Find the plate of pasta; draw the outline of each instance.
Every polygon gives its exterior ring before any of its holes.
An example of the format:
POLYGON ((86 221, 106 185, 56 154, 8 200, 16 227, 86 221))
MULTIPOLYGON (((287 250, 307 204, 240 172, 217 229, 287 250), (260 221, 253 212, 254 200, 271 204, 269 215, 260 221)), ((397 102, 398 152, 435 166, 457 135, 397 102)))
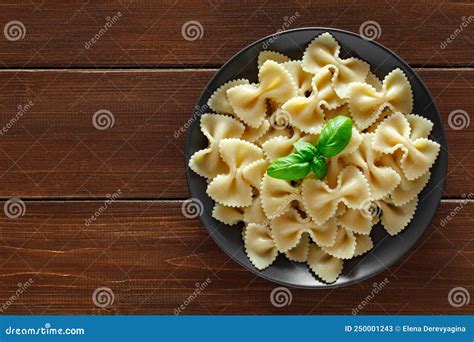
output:
POLYGON ((191 197, 202 204, 201 220, 216 243, 233 259, 249 270, 267 279, 287 286, 317 288, 337 287, 361 281, 386 269, 398 260, 416 243, 430 223, 441 200, 447 169, 447 146, 439 113, 431 95, 417 74, 399 57, 383 46, 353 33, 330 28, 306 28, 287 31, 256 41, 232 57, 216 74, 207 86, 196 105, 187 134, 186 149, 186 174, 191 197))

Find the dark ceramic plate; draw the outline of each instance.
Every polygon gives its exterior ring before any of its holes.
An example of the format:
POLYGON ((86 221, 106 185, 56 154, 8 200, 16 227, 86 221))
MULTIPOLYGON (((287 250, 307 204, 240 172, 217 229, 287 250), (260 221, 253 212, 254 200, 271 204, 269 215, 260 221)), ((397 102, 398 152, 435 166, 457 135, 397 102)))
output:
POLYGON ((219 86, 232 79, 246 78, 253 82, 258 82, 257 56, 264 49, 280 52, 294 59, 301 59, 304 50, 310 41, 322 33, 329 32, 334 36, 341 46, 341 56, 346 57, 354 56, 363 59, 371 65, 371 70, 381 79, 396 67, 402 69, 408 77, 412 86, 414 98, 414 113, 424 116, 435 124, 430 138, 441 144, 441 151, 431 171, 431 179, 419 196, 419 203, 414 218, 405 230, 395 237, 390 237, 379 224, 374 227, 371 234, 375 247, 367 254, 344 262, 343 272, 335 283, 326 284, 313 275, 306 264, 288 261, 282 254, 269 268, 262 271, 257 270, 250 262, 245 253, 239 227, 229 227, 215 220, 211 214, 214 203, 206 194, 206 180, 197 175, 187 166, 190 157, 194 152, 207 147, 207 140, 200 130, 199 119, 194 120, 188 129, 186 145, 186 175, 191 196, 202 202, 204 209, 200 219, 214 240, 228 255, 250 271, 264 278, 287 286, 313 288, 328 288, 352 284, 373 276, 389 267, 402 257, 417 241, 429 225, 441 200, 447 169, 447 149, 445 137, 439 113, 431 95, 419 77, 399 56, 376 42, 364 40, 360 35, 340 30, 327 28, 305 28, 286 31, 276 36, 266 37, 250 45, 231 58, 216 74, 209 83, 200 98, 193 114, 193 119, 208 111, 206 104, 209 97, 219 86))

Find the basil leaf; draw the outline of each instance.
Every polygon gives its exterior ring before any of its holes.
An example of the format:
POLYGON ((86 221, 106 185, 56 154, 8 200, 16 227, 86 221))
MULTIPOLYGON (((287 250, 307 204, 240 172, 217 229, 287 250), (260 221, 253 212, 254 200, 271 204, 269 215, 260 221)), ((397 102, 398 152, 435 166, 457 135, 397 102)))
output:
POLYGON ((294 146, 298 154, 299 154, 303 157, 305 161, 311 161, 318 152, 315 146, 310 143, 303 140, 298 140, 298 141, 294 143, 294 146))
POLYGON ((327 158, 332 157, 338 154, 343 151, 348 144, 351 138, 352 132, 352 120, 345 116, 337 116, 327 122, 321 133, 316 147, 321 154, 327 158))
POLYGON ((327 173, 327 163, 324 157, 320 156, 315 156, 311 164, 311 169, 318 179, 324 179, 327 173))
POLYGON ((310 162, 304 160, 303 156, 297 153, 292 153, 290 155, 276 159, 275 161, 271 163, 267 170, 267 174, 272 177, 285 180, 299 180, 304 178, 308 174, 311 169, 311 165, 310 162))

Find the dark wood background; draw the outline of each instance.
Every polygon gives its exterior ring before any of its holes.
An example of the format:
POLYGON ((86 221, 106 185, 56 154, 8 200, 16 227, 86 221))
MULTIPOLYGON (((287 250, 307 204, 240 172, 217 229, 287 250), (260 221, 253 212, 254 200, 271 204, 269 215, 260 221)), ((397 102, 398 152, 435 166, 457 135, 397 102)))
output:
POLYGON ((0 28, 14 20, 22 22, 27 32, 22 39, 13 42, 0 35, 0 126, 4 126, 16 115, 18 108, 32 101, 33 105, 0 139, 0 205, 12 198, 21 198, 25 204, 25 214, 17 218, 0 215, 0 307, 5 303, 2 314, 172 314, 195 290, 195 284, 211 279, 210 285, 183 310, 183 314, 348 314, 370 294, 374 282, 389 281, 388 285, 361 310, 361 314, 473 314, 474 301, 457 308, 448 303, 448 292, 455 287, 463 287, 474 296, 473 203, 462 198, 474 192, 473 168, 474 123, 460 130, 451 129, 447 116, 456 109, 474 114, 473 83, 473 56, 474 22, 470 22, 444 50, 440 45, 474 13, 474 5, 468 1, 260 1, 133 1, 99 2, 27 1, 9 0, 0 5, 0 28), (442 114, 449 145, 449 174, 443 200, 434 221, 413 249, 401 260, 384 272, 362 283, 334 290, 311 290, 291 289, 292 304, 278 309, 270 303, 270 293, 277 285, 256 277, 227 257, 209 237, 198 219, 186 219, 181 212, 182 203, 188 196, 184 175, 184 135, 175 138, 173 133, 186 123, 203 88, 219 67, 237 51, 259 38, 277 32, 288 18, 297 13, 297 20, 289 27, 326 26, 358 32, 364 22, 374 20, 381 26, 381 34, 377 41, 398 53, 415 68, 432 93, 442 114), (114 127, 101 131, 92 126, 92 116, 99 109, 111 110, 115 119, 114 127), (109 287, 116 300, 105 309, 93 304, 92 293, 98 287, 109 287), (181 31, 183 24, 191 20, 200 21, 204 36, 194 41, 184 40, 181 31), (83 223, 102 206, 107 197, 120 190, 121 195, 92 225, 83 223), (118 12, 123 15, 89 50, 84 45, 118 12), (19 286, 31 278, 33 282, 23 294, 11 300, 19 286), (444 226, 443 219, 454 213, 453 219, 444 226))

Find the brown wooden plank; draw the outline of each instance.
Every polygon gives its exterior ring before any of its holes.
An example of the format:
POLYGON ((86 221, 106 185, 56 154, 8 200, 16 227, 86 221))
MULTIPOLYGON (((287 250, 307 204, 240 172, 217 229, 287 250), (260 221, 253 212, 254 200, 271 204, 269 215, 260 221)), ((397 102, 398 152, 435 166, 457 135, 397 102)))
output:
MULTIPOLYGON (((184 176, 184 133, 175 138, 174 132, 178 131, 189 119, 198 97, 216 70, 98 71, 44 71, 0 72, 0 124, 5 130, 0 137, 0 190, 3 197, 104 197, 120 190, 122 198, 187 198, 187 188, 184 176), (111 111, 114 117, 114 125, 110 129, 99 130, 94 127, 92 121, 93 114, 101 108, 111 111), (22 115, 18 115, 18 105, 26 108, 30 100, 33 105, 22 115)), ((464 193, 474 192, 474 159, 472 155, 474 143, 474 124, 462 130, 453 130, 448 123, 449 112, 459 109, 466 111, 467 115, 474 112, 474 105, 470 83, 474 75, 473 69, 420 69, 419 73, 433 94, 443 115, 449 148, 449 176, 446 192, 446 196, 459 196, 464 193)))
POLYGON ((186 1, 138 1, 98 2, 28 1, 8 0, 1 3, 0 22, 4 25, 12 21, 20 21, 24 26, 24 38, 14 41, 0 39, 0 60, 2 65, 10 67, 67 66, 136 66, 181 65, 219 65, 245 46, 262 37, 273 34, 278 30, 313 26, 334 27, 359 33, 363 24, 369 21, 376 21, 380 28, 378 41, 399 54, 410 63, 422 65, 470 65, 472 61, 472 41, 474 26, 469 16, 473 12, 474 4, 469 2, 421 1, 399 0, 393 1, 271 1, 186 1), (188 21, 198 21, 202 27, 202 38, 194 41, 183 39, 182 27, 188 21), (452 42, 445 43, 450 37, 454 38, 452 42), (95 43, 90 41, 95 37, 99 38, 95 43), (90 48, 85 48, 89 41, 90 48))
POLYGON ((2 271, 0 275, 0 303, 7 303, 20 284, 30 283, 27 289, 2 310, 4 314, 171 314, 197 289, 195 284, 210 280, 209 286, 181 312, 185 314, 350 314, 372 291, 374 282, 380 283, 387 278, 386 286, 361 310, 360 314, 454 314, 473 313, 474 303, 455 309, 448 303, 448 292, 455 287, 463 287, 472 293, 474 276, 474 246, 472 230, 474 211, 474 202, 445 201, 441 205, 433 222, 413 249, 401 260, 382 273, 359 284, 333 290, 309 290, 291 289, 293 300, 291 305, 280 309, 273 307, 269 299, 270 293, 277 285, 256 277, 226 256, 210 238, 198 219, 183 218, 180 201, 117 201, 108 206, 93 224, 85 227, 84 221, 104 204, 98 201, 27 202, 24 216, 14 219, 1 216, 0 258, 2 271), (115 295, 115 301, 109 308, 99 309, 92 301, 92 292, 99 287, 109 287, 115 295), (450 221, 443 225, 441 221, 454 212, 450 221))

